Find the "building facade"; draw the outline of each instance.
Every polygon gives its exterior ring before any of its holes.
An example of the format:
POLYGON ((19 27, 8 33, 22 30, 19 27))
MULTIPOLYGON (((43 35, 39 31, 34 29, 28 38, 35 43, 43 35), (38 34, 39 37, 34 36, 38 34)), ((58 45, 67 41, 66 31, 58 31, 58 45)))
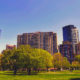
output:
POLYGON ((63 43, 59 46, 59 50, 61 54, 65 57, 67 57, 67 58, 71 63, 74 59, 74 57, 77 53, 79 47, 78 42, 79 44, 79 33, 77 28, 73 25, 66 25, 68 26, 64 26, 63 29, 63 43))
POLYGON ((72 52, 76 54, 75 48, 77 43, 78 45, 79 41, 79 33, 77 28, 73 25, 68 25, 64 27, 63 28, 63 41, 67 41, 71 42, 71 44, 73 45, 73 49, 74 51, 72 52))
POLYGON ((18 35, 17 40, 17 46, 19 47, 21 45, 31 45, 31 47, 38 48, 40 48, 46 50, 52 54, 56 53, 58 51, 57 46, 57 34, 52 32, 36 32, 34 33, 25 33, 21 35, 18 35))
POLYGON ((6 45, 6 50, 11 50, 17 47, 15 46, 17 45, 6 45))
POLYGON ((64 27, 63 28, 63 41, 68 41, 72 43, 73 44, 77 44, 79 41, 79 33, 77 28, 73 25, 68 25, 64 27))
POLYGON ((80 55, 80 41, 77 45, 76 43, 76 55, 80 55))
POLYGON ((67 57, 67 58, 71 63, 74 59, 73 46, 69 41, 64 41, 66 42, 62 42, 64 43, 60 45, 59 48, 60 53, 65 57, 67 57))

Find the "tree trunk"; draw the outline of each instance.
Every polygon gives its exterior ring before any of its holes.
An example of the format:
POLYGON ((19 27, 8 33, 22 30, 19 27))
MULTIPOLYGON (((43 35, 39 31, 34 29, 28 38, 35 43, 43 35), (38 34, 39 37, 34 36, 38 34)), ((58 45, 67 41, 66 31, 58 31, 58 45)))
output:
POLYGON ((40 71, 38 68, 38 73, 40 71))
POLYGON ((27 69, 28 75, 31 75, 31 68, 29 68, 27 69))
POLYGON ((47 72, 49 72, 48 68, 49 69, 47 66, 47 72))
POLYGON ((16 67, 14 70, 14 75, 16 75, 17 71, 16 67))
POLYGON ((14 75, 16 75, 17 71, 17 67, 15 65, 14 67, 14 75))

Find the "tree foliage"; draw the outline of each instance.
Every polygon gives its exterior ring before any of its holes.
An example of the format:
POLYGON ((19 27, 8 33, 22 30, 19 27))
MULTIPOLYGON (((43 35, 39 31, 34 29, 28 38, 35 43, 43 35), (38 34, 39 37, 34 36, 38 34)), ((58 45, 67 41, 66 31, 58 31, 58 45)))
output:
POLYGON ((77 61, 73 61, 72 64, 72 68, 75 70, 80 68, 80 63, 77 61))
POLYGON ((78 61, 80 64, 80 55, 76 55, 78 56, 75 56, 75 61, 78 61))
POLYGON ((2 67, 4 70, 9 69, 10 71, 10 69, 14 71, 14 74, 16 74, 17 70, 21 69, 22 68, 28 69, 27 70, 28 74, 30 75, 32 70, 38 71, 40 68, 47 68, 47 69, 52 66, 52 57, 50 53, 44 50, 40 49, 31 48, 31 46, 27 45, 24 46, 23 44, 22 46, 18 47, 18 49, 9 50, 5 50, 3 53, 2 62, 2 67))
POLYGON ((14 50, 5 50, 2 57, 2 66, 3 70, 7 69, 15 71, 14 72, 15 75, 17 71, 17 70, 21 68, 22 68, 23 64, 23 60, 24 58, 22 53, 17 49, 12 49, 14 50))
POLYGON ((65 68, 63 69, 68 68, 70 67, 70 64, 68 60, 66 60, 68 59, 64 57, 60 54, 62 53, 55 53, 53 56, 53 62, 54 68, 61 69, 65 68))

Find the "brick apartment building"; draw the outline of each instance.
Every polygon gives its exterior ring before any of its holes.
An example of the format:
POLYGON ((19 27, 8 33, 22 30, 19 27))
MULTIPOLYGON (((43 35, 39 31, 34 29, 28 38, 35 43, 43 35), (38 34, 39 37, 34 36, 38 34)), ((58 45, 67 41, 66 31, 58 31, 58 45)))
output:
POLYGON ((63 44, 60 45, 59 48, 60 53, 65 57, 67 57, 67 58, 71 63, 74 59, 74 58, 73 45, 68 41, 64 41, 63 44))
POLYGON ((31 45, 31 47, 38 48, 40 48, 46 50, 52 54, 56 53, 58 51, 57 46, 57 34, 52 32, 36 32, 34 33, 23 33, 22 35, 18 35, 17 38, 17 47, 19 47, 21 45, 31 45))

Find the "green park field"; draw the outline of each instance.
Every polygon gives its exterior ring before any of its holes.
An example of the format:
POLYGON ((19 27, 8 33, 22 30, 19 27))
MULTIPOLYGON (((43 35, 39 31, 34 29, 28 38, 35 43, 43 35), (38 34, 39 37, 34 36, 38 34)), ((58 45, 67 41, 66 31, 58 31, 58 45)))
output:
POLYGON ((16 74, 18 75, 13 75, 13 72, 3 71, 1 71, 0 74, 0 80, 80 80, 80 71, 74 71, 72 72, 68 71, 54 72, 45 72, 39 73, 36 75, 27 75, 26 72, 20 73, 20 72, 16 74))

